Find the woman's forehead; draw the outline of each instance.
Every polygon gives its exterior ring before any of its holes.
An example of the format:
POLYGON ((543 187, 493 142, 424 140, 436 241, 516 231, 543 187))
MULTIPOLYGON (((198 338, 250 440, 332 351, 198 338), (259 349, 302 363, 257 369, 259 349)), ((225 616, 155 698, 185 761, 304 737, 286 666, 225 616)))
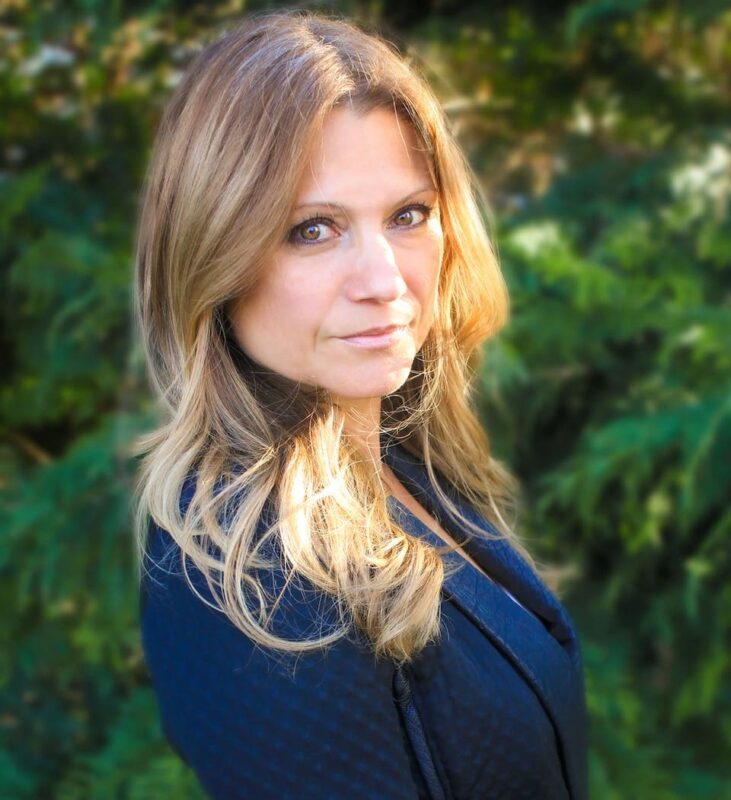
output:
POLYGON ((325 119, 321 133, 314 142, 297 193, 296 206, 335 203, 345 204, 348 198, 355 201, 364 190, 373 195, 388 197, 394 202, 420 190, 429 190, 433 185, 428 162, 411 125, 398 117, 391 109, 378 108, 364 113, 358 113, 347 107, 332 110, 325 119))

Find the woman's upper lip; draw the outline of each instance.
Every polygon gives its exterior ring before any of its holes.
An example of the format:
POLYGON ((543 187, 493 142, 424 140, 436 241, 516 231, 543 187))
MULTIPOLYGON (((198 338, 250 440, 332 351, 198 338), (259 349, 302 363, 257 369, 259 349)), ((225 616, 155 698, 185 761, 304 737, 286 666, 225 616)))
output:
POLYGON ((403 324, 392 324, 387 326, 375 327, 347 335, 340 338, 352 338, 357 336, 376 335, 388 333, 399 327, 404 327, 405 323, 403 324))

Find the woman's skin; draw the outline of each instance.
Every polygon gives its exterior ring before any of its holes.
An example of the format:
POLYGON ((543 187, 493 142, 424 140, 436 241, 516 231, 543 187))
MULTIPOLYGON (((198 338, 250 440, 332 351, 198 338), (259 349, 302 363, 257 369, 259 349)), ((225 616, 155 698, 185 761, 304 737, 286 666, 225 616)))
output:
POLYGON ((290 234, 275 252, 254 292, 240 301, 231 314, 233 331, 240 346, 256 361, 293 380, 328 389, 336 403, 347 411, 346 429, 381 469, 379 433, 381 398, 403 385, 431 326, 443 253, 443 236, 438 207, 438 195, 412 128, 389 109, 377 109, 360 116, 349 108, 337 108, 326 118, 321 139, 309 157, 309 169, 299 189, 290 234), (389 345, 366 349, 342 338, 368 329, 405 323, 404 333, 389 345))

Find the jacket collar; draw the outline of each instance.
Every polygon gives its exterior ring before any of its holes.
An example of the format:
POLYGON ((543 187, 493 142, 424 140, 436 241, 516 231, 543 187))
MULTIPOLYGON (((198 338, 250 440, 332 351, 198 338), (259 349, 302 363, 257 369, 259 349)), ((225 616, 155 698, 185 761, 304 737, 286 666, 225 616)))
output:
MULTIPOLYGON (((473 622, 511 662, 537 695, 556 730, 568 785, 574 798, 586 797, 586 712, 580 651, 574 627, 566 611, 530 566, 511 545, 502 538, 494 526, 473 508, 465 498, 438 473, 439 484, 463 515, 478 526, 485 536, 477 536, 451 516, 431 485, 424 463, 406 451, 401 445, 392 442, 383 444, 384 459, 404 485, 494 581, 485 579, 484 575, 456 553, 446 553, 445 561, 460 568, 456 571, 447 570, 443 591, 473 622), (508 590, 525 608, 521 608, 497 584, 508 590)), ((447 544, 396 498, 391 497, 388 502, 391 513, 406 530, 440 549, 447 544)))

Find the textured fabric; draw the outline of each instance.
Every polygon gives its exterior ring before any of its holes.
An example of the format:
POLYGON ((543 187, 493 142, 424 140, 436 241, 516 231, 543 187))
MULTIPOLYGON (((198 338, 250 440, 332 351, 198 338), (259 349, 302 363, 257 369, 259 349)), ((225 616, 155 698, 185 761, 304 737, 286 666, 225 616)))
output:
MULTIPOLYGON (((141 595, 141 621, 144 649, 166 735, 178 754, 194 769, 207 793, 214 798, 400 800, 586 799, 586 715, 580 653, 573 626, 562 606, 524 561, 504 542, 466 537, 464 530, 450 519, 430 487, 423 464, 394 443, 384 448, 384 458, 411 493, 429 510, 493 580, 453 552, 443 557, 462 566, 444 581, 442 605, 443 636, 404 668, 374 656, 357 633, 321 653, 300 655, 293 664, 255 646, 218 611, 210 608, 189 589, 179 569, 179 555, 167 533, 152 525, 141 595)), ((308 637, 337 623, 334 601, 304 582, 290 584, 275 619, 277 634, 308 637)), ((401 503, 391 497, 389 510, 406 530, 441 548, 445 544, 401 503)), ((454 502, 489 534, 495 531, 453 488, 439 482, 454 502)), ((192 568, 188 571, 200 593, 211 599, 203 577, 192 568)), ((271 575, 269 586, 278 592, 281 576, 271 575)))

